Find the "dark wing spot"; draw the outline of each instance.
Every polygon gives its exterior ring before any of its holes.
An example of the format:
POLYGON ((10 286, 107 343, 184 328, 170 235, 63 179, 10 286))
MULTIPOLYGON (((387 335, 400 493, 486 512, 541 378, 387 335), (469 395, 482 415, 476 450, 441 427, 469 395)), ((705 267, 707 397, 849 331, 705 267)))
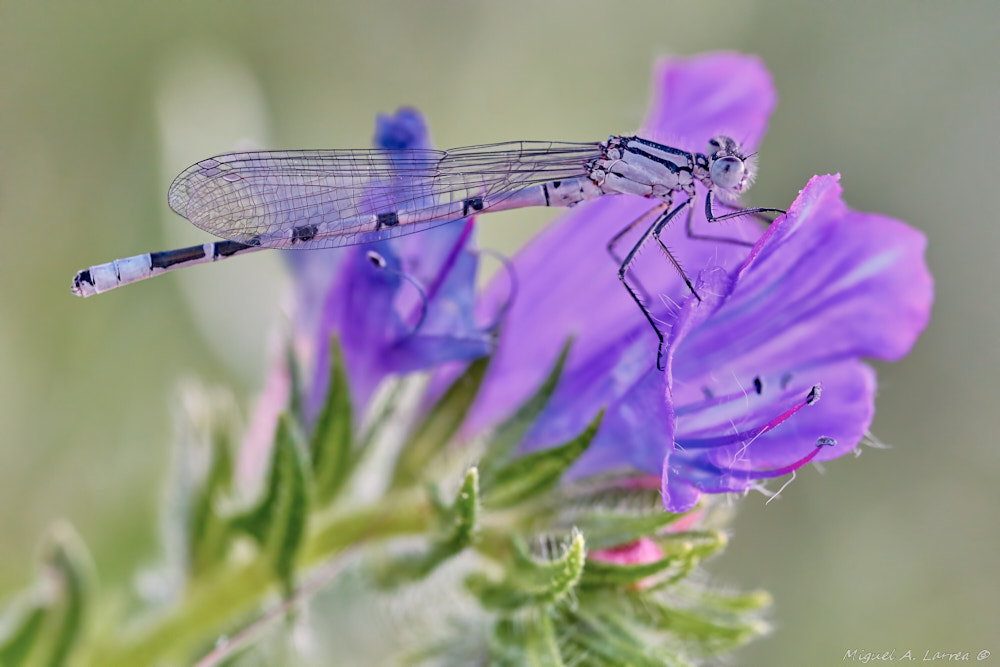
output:
POLYGON ((481 211, 484 207, 483 197, 475 197, 467 199, 463 203, 463 216, 468 215, 470 210, 477 211, 481 211))
POLYGON ((376 230, 382 229, 384 227, 394 227, 398 225, 399 221, 397 212, 390 212, 388 213, 381 213, 377 215, 377 225, 376 230))
POLYGON ((315 225, 305 225, 293 228, 291 240, 291 243, 306 242, 312 240, 316 235, 318 231, 318 227, 315 225))

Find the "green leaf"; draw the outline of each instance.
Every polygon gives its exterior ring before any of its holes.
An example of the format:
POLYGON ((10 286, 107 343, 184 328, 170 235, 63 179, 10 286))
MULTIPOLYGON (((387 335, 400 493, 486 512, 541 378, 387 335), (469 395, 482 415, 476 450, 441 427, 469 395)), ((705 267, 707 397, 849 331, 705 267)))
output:
POLYGON ((652 638, 643 635, 640 628, 633 627, 625 617, 604 613, 599 609, 591 609, 587 611, 579 610, 566 614, 566 622, 572 629, 564 634, 567 638, 565 653, 587 655, 587 664, 602 665, 626 665, 644 667, 659 667, 692 664, 673 652, 653 647, 652 638))
POLYGON ((624 565, 589 558, 581 582, 581 587, 589 587, 608 586, 617 587, 634 585, 667 569, 678 565, 678 558, 674 556, 669 556, 652 562, 624 565))
POLYGON ((489 665, 519 667, 525 665, 532 667, 561 667, 564 663, 561 657, 552 619, 546 612, 515 620, 503 617, 496 623, 489 647, 489 665))
POLYGON ((476 468, 471 468, 466 474, 463 483, 451 507, 446 510, 442 516, 444 527, 443 534, 432 542, 427 550, 418 554, 409 554, 391 559, 374 574, 378 584, 384 587, 396 586, 402 583, 417 580, 426 576, 446 560, 459 553, 472 543, 477 526, 479 507, 478 472, 476 468))
POLYGON ((286 416, 279 421, 279 432, 276 444, 276 454, 275 464, 279 471, 278 496, 266 542, 266 548, 277 575, 285 587, 286 594, 292 593, 295 561, 302 544, 308 517, 308 491, 307 464, 304 456, 293 435, 290 419, 286 416))
POLYGON ((289 376, 289 386, 288 411, 297 419, 303 419, 303 402, 301 372, 295 353, 293 344, 290 339, 285 347, 285 351, 286 365, 289 376))
POLYGON ((583 432, 578 437, 563 445, 532 453, 513 461, 495 474, 492 486, 483 488, 484 505, 489 508, 507 508, 543 494, 554 486, 566 470, 571 465, 586 451, 596 434, 604 414, 603 408, 583 432))
POLYGON ((660 535, 654 538, 663 551, 666 558, 673 558, 674 571, 668 578, 661 578, 651 588, 664 588, 669 587, 687 578, 704 559, 722 550, 727 545, 727 537, 720 531, 687 531, 660 535))
POLYGON ((555 390, 565 365, 572 343, 572 337, 562 347, 553 366, 548 375, 533 395, 510 417, 498 427, 490 443, 479 464, 484 486, 491 485, 498 468, 505 463, 521 441, 524 435, 544 409, 555 390))
POLYGON ((768 592, 759 590, 745 593, 735 592, 705 591, 699 593, 697 597, 699 605, 718 610, 722 612, 735 614, 758 611, 770 606, 773 602, 773 598, 768 592))
POLYGON ((81 634, 89 599, 93 588, 93 568, 90 557, 82 541, 68 524, 62 523, 55 526, 52 530, 47 555, 43 557, 43 564, 57 576, 61 585, 60 598, 62 612, 59 624, 54 634, 53 648, 50 654, 50 665, 64 665, 67 657, 81 634))
POLYGON ((37 646, 42 630, 48 615, 48 611, 45 607, 36 604, 31 606, 29 610, 22 611, 20 621, 15 625, 10 619, 0 627, 12 627, 6 637, 0 637, 0 666, 28 664, 27 659, 33 648, 37 646))
POLYGON ((452 508, 452 515, 453 526, 450 537, 445 542, 456 552, 466 547, 472 542, 477 525, 479 510, 479 482, 478 469, 474 467, 467 471, 462 487, 457 495, 452 508))
POLYGON ((724 549, 729 541, 724 532, 716 530, 703 530, 701 531, 684 531, 660 535, 655 538, 665 553, 680 556, 690 561, 694 565, 724 549))
POLYGON ((264 496, 258 505, 249 511, 232 519, 232 526, 252 536, 261 546, 287 593, 292 591, 295 560, 303 540, 308 514, 308 503, 309 497, 307 465, 290 416, 284 413, 279 419, 272 455, 272 461, 264 496))
POLYGON ((58 523, 50 531, 43 545, 40 562, 42 581, 37 588, 34 599, 15 630, 7 637, 0 640, 0 665, 24 665, 58 667, 66 664, 70 655, 81 636, 94 584, 93 567, 85 546, 70 526, 65 523, 58 523))
POLYGON ((226 551, 229 531, 229 522, 217 513, 216 504, 219 497, 231 490, 233 471, 232 453, 233 425, 225 420, 213 419, 211 430, 211 460, 208 471, 195 493, 192 504, 188 543, 191 574, 196 576, 222 561, 226 551))
POLYGON ((318 504, 323 505, 334 499, 349 477, 354 464, 353 457, 354 446, 352 406, 348 378, 341 347, 335 335, 330 342, 330 379, 325 403, 317 421, 310 444, 313 474, 315 482, 314 491, 318 504))
POLYGON ((688 609, 662 603, 640 593, 631 595, 636 620, 685 643, 689 648, 689 652, 704 656, 718 655, 729 652, 769 631, 769 625, 751 613, 738 614, 722 613, 718 610, 700 606, 696 609, 688 609))
POLYGON ((37 586, 30 601, 20 613, 20 623, 5 623, 16 627, 5 637, 0 637, 0 666, 15 665, 63 665, 81 636, 94 584, 93 566, 86 548, 68 523, 60 522, 53 526, 44 540, 40 562, 42 580, 37 586))
POLYGON ((585 542, 582 534, 577 532, 563 555, 554 561, 540 561, 531 557, 523 546, 517 546, 514 565, 501 582, 495 582, 480 574, 470 576, 466 583, 472 593, 477 596, 485 608, 500 611, 510 611, 530 606, 539 607, 551 606, 562 600, 579 582, 585 563, 585 542))
POLYGON ((526 664, 536 667, 560 667, 564 664, 561 657, 553 623, 551 618, 548 614, 544 613, 539 615, 536 621, 527 626, 525 646, 526 664))
POLYGON ((573 522, 587 537, 591 550, 604 549, 634 542, 640 538, 654 535, 667 526, 682 518, 686 514, 672 514, 663 510, 661 506, 645 514, 637 514, 625 512, 603 511, 582 513, 573 517, 573 522))
POLYGON ((490 357, 482 357, 472 362, 462 375, 453 383, 430 412, 401 451, 394 473, 391 488, 397 488, 412 484, 419 480, 431 459, 445 447, 462 424, 477 394, 489 363, 490 357))

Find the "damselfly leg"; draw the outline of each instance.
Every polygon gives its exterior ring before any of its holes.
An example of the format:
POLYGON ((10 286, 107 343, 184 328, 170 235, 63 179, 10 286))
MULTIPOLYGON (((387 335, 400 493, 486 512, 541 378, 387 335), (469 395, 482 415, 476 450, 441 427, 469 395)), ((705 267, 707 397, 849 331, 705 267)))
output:
MULTIPOLYGON (((687 211, 685 227, 687 236, 694 240, 712 241, 739 245, 752 246, 753 242, 735 238, 697 234, 693 227, 693 199, 689 198, 675 208, 668 210, 661 206, 652 209, 627 225, 612 238, 607 247, 609 252, 619 265, 618 277, 654 330, 658 339, 657 368, 664 371, 663 354, 665 335, 648 306, 650 295, 637 277, 628 275, 637 254, 650 237, 654 238, 663 254, 681 277, 692 294, 701 302, 701 297, 679 262, 662 239, 661 234, 670 222, 683 210, 687 211), (657 216, 624 258, 619 256, 614 248, 627 234, 654 215, 657 216)), ((753 216, 768 223, 773 221, 764 214, 770 213, 783 215, 785 210, 763 207, 756 207, 736 210, 718 215, 713 211, 711 191, 706 197, 706 218, 708 222, 717 222, 744 216, 753 216)), ((727 207, 726 202, 718 202, 727 207)))
MULTIPOLYGON (((616 250, 617 245, 621 242, 623 238, 641 224, 656 218, 664 212, 668 205, 665 203, 651 209, 631 222, 618 232, 608 243, 606 248, 617 266, 621 266, 625 260, 616 250)), ((649 293, 637 276, 632 276, 632 289, 638 293, 640 300, 644 303, 648 303, 651 297, 649 293)))
MULTIPOLYGON (((767 216, 768 212, 782 216, 786 211, 774 208, 757 207, 738 209, 724 201, 718 201, 714 203, 730 208, 730 212, 719 215, 715 214, 712 203, 713 197, 710 191, 706 196, 706 204, 705 208, 706 220, 710 223, 728 220, 745 216, 752 216, 767 225, 772 223, 773 219, 767 216)), ((686 229, 687 237, 696 240, 711 241, 752 247, 755 242, 737 238, 700 234, 696 233, 693 226, 693 216, 688 215, 686 229)))
MULTIPOLYGON (((663 211, 645 231, 619 265, 618 276, 624 286, 652 327, 658 338, 657 369, 662 371, 666 369, 663 363, 663 351, 665 336, 652 313, 643 301, 637 289, 632 286, 626 278, 628 272, 638 253, 650 237, 655 237, 661 250, 683 279, 685 283, 695 297, 700 299, 691 282, 679 263, 664 243, 660 240, 659 235, 662 231, 677 214, 686 209, 690 209, 691 199, 687 199, 675 208, 663 211)), ((615 255, 611 244, 620 239, 629 231, 654 212, 662 209, 658 207, 642 216, 619 233, 608 246, 614 257, 615 255)))

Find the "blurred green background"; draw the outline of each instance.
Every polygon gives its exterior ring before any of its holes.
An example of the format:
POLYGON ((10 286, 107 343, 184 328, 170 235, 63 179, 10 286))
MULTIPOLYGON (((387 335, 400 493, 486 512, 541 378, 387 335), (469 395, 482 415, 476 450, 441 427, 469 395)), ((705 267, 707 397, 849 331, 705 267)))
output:
MULTIPOLYGON (((761 152, 760 176, 749 200, 757 205, 786 206, 813 173, 840 172, 850 206, 903 218, 930 236, 929 260, 938 284, 934 320, 908 359, 882 366, 875 434, 893 447, 803 470, 775 503, 755 494, 742 503, 730 548, 710 569, 718 582, 772 591, 776 633, 742 653, 738 664, 839 664, 846 650, 999 651, 1000 606, 997 415, 1000 317, 996 255, 1000 247, 995 180, 1000 149, 1000 4, 993 2, 439 2, 280 3, 215 1, 159 3, 0 3, 0 601, 30 581, 36 540, 56 517, 70 518, 93 551, 103 586, 123 587, 160 553, 159 517, 178 381, 191 377, 232 387, 249 409, 266 371, 285 280, 278 259, 266 253, 151 281, 86 301, 70 296, 69 280, 80 267, 203 238, 166 208, 165 189, 176 172, 191 162, 239 144, 289 148, 366 147, 376 114, 410 103, 425 112, 439 147, 519 139, 597 140, 638 127, 648 102, 651 64, 659 55, 728 49, 760 54, 775 77, 780 102, 761 152)), ((481 245, 512 252, 551 216, 550 211, 502 213, 481 225, 481 245)))

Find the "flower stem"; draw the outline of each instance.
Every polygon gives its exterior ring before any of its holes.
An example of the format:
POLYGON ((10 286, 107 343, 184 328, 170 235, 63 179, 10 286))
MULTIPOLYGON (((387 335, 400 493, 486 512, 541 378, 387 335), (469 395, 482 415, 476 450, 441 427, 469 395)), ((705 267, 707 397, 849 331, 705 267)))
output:
MULTIPOLYGON (((272 568, 262 553, 249 561, 220 568, 190 581, 182 596, 175 605, 138 621, 130 628, 97 639, 81 663, 110 667, 155 664, 165 661, 190 659, 192 653, 201 650, 207 654, 218 638, 253 621, 262 605, 277 590, 272 568)), ((299 572, 329 561, 348 548, 400 535, 425 533, 434 517, 426 493, 409 490, 394 493, 369 505, 349 510, 323 512, 311 517, 308 535, 299 562, 299 572)))

